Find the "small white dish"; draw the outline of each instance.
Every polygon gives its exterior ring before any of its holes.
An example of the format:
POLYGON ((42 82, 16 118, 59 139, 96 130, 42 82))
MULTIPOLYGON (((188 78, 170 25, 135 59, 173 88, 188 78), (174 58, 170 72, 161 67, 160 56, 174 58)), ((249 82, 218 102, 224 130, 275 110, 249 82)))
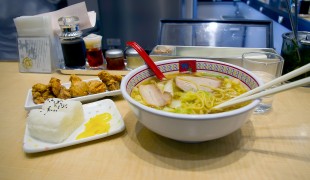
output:
MULTIPOLYGON (((76 100, 82 102, 86 102, 99 99, 105 97, 110 96, 114 96, 122 94, 120 90, 116 90, 114 91, 107 91, 102 93, 94 94, 90 94, 90 95, 73 98, 70 99, 72 100, 76 100)), ((32 109, 37 109, 42 107, 42 104, 36 104, 33 102, 32 89, 29 89, 28 92, 26 99, 24 108, 28 111, 32 109)), ((69 88, 71 84, 72 83, 65 83, 61 85, 66 86, 64 87, 69 88)), ((83 80, 86 82, 93 80, 100 80, 99 78, 95 78, 93 79, 83 80)))
POLYGON ((116 134, 124 130, 125 129, 125 125, 121 115, 113 101, 109 99, 103 100, 83 105, 84 115, 84 120, 83 124, 72 133, 64 142, 60 143, 50 143, 41 141, 31 137, 28 128, 26 124, 23 146, 23 148, 26 153, 33 153, 52 150, 86 142, 95 140, 116 134), (110 130, 106 133, 96 135, 86 138, 76 140, 77 136, 84 131, 85 125, 90 119, 98 114, 106 113, 105 112, 112 114, 112 118, 110 121, 110 130))

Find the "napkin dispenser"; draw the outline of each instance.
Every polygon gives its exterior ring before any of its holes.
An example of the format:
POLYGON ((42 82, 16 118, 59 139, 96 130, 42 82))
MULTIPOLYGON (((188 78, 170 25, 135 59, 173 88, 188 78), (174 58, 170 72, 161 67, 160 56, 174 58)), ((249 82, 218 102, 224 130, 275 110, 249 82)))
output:
POLYGON ((51 25, 51 20, 50 16, 24 16, 19 18, 13 19, 17 30, 18 37, 17 37, 19 57, 19 72, 28 72, 49 73, 53 72, 57 65, 60 60, 57 56, 57 45, 58 43, 56 38, 54 38, 53 31, 51 25))
POLYGON ((78 16, 80 19, 80 30, 91 28, 95 26, 96 17, 96 13, 92 11, 88 12, 84 1, 56 11, 37 15, 33 16, 23 16, 15 18, 14 21, 17 31, 18 37, 17 37, 19 57, 19 72, 51 73, 58 68, 63 67, 63 55, 58 34, 60 30, 58 23, 58 18, 64 16, 78 16))

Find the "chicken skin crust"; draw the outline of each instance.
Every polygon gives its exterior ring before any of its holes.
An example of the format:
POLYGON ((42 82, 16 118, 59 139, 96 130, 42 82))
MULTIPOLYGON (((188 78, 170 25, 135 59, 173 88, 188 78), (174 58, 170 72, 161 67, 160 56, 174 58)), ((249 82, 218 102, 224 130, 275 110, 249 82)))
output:
POLYGON ((44 103, 45 100, 49 98, 54 98, 55 96, 51 93, 50 88, 50 87, 51 86, 40 83, 38 83, 32 86, 32 90, 33 102, 36 104, 40 104, 44 103))
POLYGON ((89 95, 88 94, 88 86, 86 82, 82 81, 82 79, 77 76, 73 74, 73 75, 70 76, 71 85, 69 89, 72 97, 76 97, 89 95))
POLYGON ((95 94, 105 92, 107 90, 107 86, 101 81, 97 80, 92 80, 87 83, 88 85, 89 90, 88 88, 88 90, 90 94, 95 94))
POLYGON ((60 93, 61 87, 62 86, 59 79, 58 79, 54 77, 52 77, 49 82, 50 88, 50 89, 55 96, 58 97, 59 93, 60 93))
POLYGON ((122 78, 122 76, 118 75, 112 75, 107 72, 103 70, 104 71, 102 71, 98 73, 98 77, 100 78, 102 82, 106 84, 108 90, 111 91, 117 90, 120 89, 120 85, 122 78))

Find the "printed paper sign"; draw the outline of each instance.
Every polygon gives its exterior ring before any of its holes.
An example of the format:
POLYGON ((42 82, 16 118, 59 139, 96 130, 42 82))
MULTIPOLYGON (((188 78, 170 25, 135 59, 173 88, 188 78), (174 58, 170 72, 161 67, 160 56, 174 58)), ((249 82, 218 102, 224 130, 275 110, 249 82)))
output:
POLYGON ((52 71, 52 67, 50 51, 50 42, 48 37, 19 37, 18 39, 19 59, 20 59, 19 68, 20 72, 34 72, 47 73, 51 73, 52 71))

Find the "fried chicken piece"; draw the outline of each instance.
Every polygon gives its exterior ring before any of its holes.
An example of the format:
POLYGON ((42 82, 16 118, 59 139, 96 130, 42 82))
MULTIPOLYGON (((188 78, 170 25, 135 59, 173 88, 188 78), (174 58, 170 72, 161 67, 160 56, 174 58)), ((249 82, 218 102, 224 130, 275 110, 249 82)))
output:
POLYGON ((50 86, 48 85, 43 84, 39 83, 36 84, 32 86, 32 90, 33 102, 36 104, 40 104, 44 103, 45 100, 49 98, 53 98, 55 97, 51 91, 50 90, 50 86))
POLYGON ((72 82, 70 83, 74 83, 82 81, 82 79, 76 75, 75 74, 71 74, 69 80, 72 82))
POLYGON ((62 99, 66 99, 71 98, 71 96, 70 92, 65 86, 61 85, 60 80, 56 78, 52 77, 49 83, 50 89, 51 92, 58 98, 62 99))
POLYGON ((116 81, 113 79, 112 79, 107 82, 106 83, 108 90, 111 91, 120 89, 120 82, 116 81))
POLYGON ((52 77, 49 82, 50 89, 55 96, 58 97, 60 93, 61 87, 62 86, 59 79, 52 77))
POLYGON ((104 70, 100 72, 99 71, 98 76, 102 81, 103 82, 105 83, 111 80, 112 79, 118 82, 121 82, 122 78, 122 76, 118 75, 112 75, 106 71, 105 72, 104 70))
POLYGON ((89 89, 89 93, 91 94, 95 94, 105 92, 107 90, 107 86, 102 82, 98 80, 92 80, 87 83, 89 89))
POLYGON ((104 71, 100 71, 98 74, 99 79, 100 78, 103 83, 105 83, 111 79, 112 79, 111 75, 107 72, 103 70, 104 71))
POLYGON ((38 83, 32 86, 32 91, 43 92, 44 92, 49 90, 49 86, 41 83, 38 83))
POLYGON ((79 77, 75 75, 71 75, 70 77, 71 85, 69 89, 70 91, 71 97, 76 97, 88 95, 88 86, 86 82, 82 81, 79 77))
POLYGON ((59 94, 57 97, 58 98, 62 99, 66 99, 71 98, 71 94, 69 90, 69 88, 68 90, 65 86, 61 86, 59 94))
POLYGON ((118 82, 121 82, 122 78, 122 76, 118 75, 111 75, 114 80, 118 82))
POLYGON ((117 90, 120 89, 120 85, 122 78, 122 76, 118 75, 112 75, 105 71, 102 71, 98 73, 98 77, 102 80, 102 82, 106 84, 109 91, 117 90))

